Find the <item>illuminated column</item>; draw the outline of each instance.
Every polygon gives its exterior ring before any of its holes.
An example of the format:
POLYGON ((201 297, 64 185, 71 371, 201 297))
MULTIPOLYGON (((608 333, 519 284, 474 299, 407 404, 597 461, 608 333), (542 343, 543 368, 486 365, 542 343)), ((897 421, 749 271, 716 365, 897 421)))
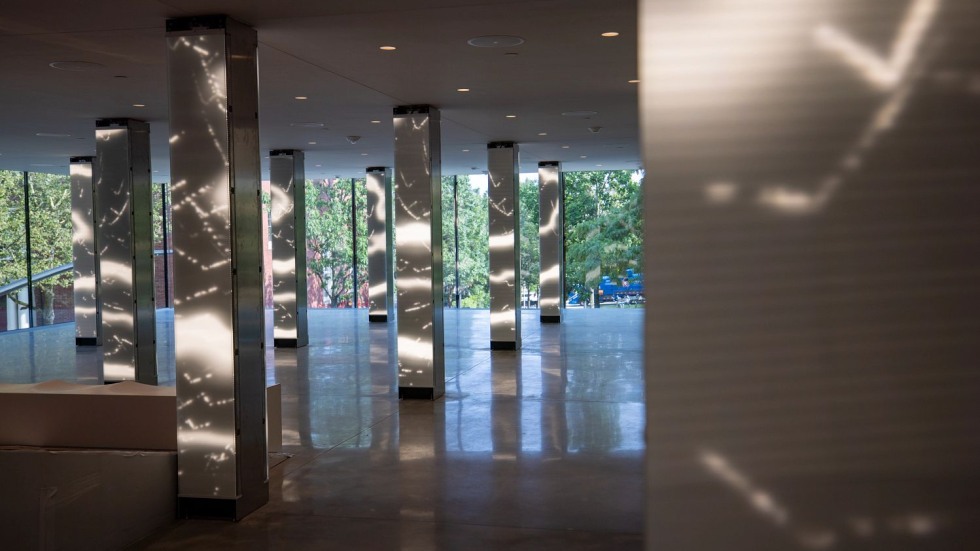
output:
POLYGON ((131 119, 101 119, 96 121, 95 199, 100 287, 99 294, 103 347, 103 374, 105 383, 132 380, 153 385, 157 383, 155 348, 155 315, 153 274, 151 176, 149 150, 149 124, 131 119))
POLYGON ((443 395, 445 386, 444 363, 442 252, 440 117, 438 109, 425 105, 398 107, 394 109, 396 192, 396 239, 398 282, 397 315, 399 398, 435 399, 443 395))
POLYGON ((502 349, 515 350, 520 348, 521 340, 520 287, 519 283, 520 261, 518 146, 512 142, 493 142, 488 145, 488 157, 489 249, 490 326, 490 345, 492 350, 502 349))
POLYGON ((560 323, 563 303, 563 266, 564 248, 563 212, 564 194, 560 163, 556 161, 539 162, 539 203, 540 277, 539 302, 540 308, 540 322, 545 323, 560 323))
POLYGON ((367 169, 366 180, 367 205, 368 260, 369 300, 369 322, 385 322, 392 318, 394 313, 394 284, 393 255, 394 251, 392 226, 394 219, 393 187, 390 168, 385 167, 372 167, 367 169))
POLYGON ((167 32, 174 259, 174 318, 178 416, 178 485, 179 511, 182 516, 240 519, 269 501, 265 421, 265 373, 259 144, 258 133, 257 38, 254 30, 226 16, 175 18, 167 21, 167 32))
POLYGON ((274 346, 295 348, 308 346, 306 252, 305 184, 304 152, 297 150, 273 150, 270 154, 272 240, 274 316, 274 346))
POLYGON ((70 171, 72 206, 72 247, 74 286, 74 305, 76 346, 96 346, 102 344, 101 314, 99 300, 98 243, 96 239, 96 232, 94 202, 93 157, 71 157, 70 162, 70 171))

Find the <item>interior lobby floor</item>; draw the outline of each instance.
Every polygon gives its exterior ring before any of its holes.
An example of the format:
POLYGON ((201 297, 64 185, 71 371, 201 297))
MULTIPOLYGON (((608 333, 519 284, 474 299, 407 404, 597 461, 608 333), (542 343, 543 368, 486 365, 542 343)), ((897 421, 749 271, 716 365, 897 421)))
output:
MULTIPOLYGON (((398 401, 397 394, 394 324, 368 324, 366 310, 309 310, 310 346, 299 349, 268 349, 267 382, 282 384, 284 452, 289 458, 270 469, 270 503, 240 522, 183 520, 137 545, 139 549, 624 549, 642 547, 644 423, 642 309, 567 309, 563 324, 540 324, 537 310, 525 310, 522 319, 523 347, 518 351, 489 351, 489 311, 446 309, 446 396, 434 401, 398 401)), ((0 334, 0 352, 6 359, 0 382, 24 383, 55 379, 96 384, 101 383, 98 349, 75 349, 73 324, 0 334)), ((158 372, 161 385, 174 385, 172 310, 158 310, 158 372)))

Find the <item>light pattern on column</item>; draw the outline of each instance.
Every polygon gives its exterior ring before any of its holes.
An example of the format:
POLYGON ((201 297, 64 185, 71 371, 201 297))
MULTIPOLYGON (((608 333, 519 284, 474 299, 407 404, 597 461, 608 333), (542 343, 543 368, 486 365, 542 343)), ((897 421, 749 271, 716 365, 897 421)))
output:
POLYGON ((392 230, 394 205, 391 172, 387 167, 372 167, 367 169, 366 179, 367 207, 369 305, 369 322, 385 322, 393 318, 394 304, 393 234, 392 230))
POLYGON ((399 397, 435 399, 445 393, 443 332, 442 244, 440 133, 440 117, 438 109, 428 106, 407 106, 394 109, 396 192, 396 236, 398 292, 397 312, 399 397))
POLYGON ((99 293, 100 279, 98 273, 98 262, 94 204, 93 157, 71 157, 70 162, 70 171, 72 206, 72 247, 74 286, 73 297, 74 305, 76 345, 92 346, 101 345, 101 313, 99 307, 99 293))
POLYGON ((560 322, 563 303, 563 261, 564 251, 563 204, 564 202, 560 163, 556 161, 539 162, 539 202, 540 280, 539 301, 541 322, 560 322))
POLYGON ((490 349, 519 349, 521 344, 520 303, 518 277, 520 270, 520 252, 518 178, 518 146, 512 142, 497 142, 488 144, 488 165, 489 185, 488 189, 489 225, 490 349))
POLYGON ((174 262, 174 317, 178 412, 178 492, 183 515, 241 518, 268 500, 265 416, 264 314, 262 292, 260 169, 258 142, 257 38, 255 31, 223 15, 167 21, 174 262))
POLYGON ((95 198, 100 286, 99 293, 103 340, 103 373, 105 383, 129 380, 155 385, 157 381, 155 349, 155 314, 153 281, 152 214, 149 145, 149 124, 130 119, 101 119, 96 122, 95 198))
POLYGON ((275 150, 270 153, 272 245, 273 264, 274 342, 276 347, 301 347, 308 346, 306 255, 305 177, 304 152, 296 150, 275 150))

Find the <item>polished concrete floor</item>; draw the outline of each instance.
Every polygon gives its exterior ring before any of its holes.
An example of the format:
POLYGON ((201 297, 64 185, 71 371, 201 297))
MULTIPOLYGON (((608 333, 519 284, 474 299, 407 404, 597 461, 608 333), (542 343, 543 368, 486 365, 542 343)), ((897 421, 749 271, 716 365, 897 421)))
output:
MULTIPOLYGON (((561 325, 541 325, 534 310, 524 312, 522 351, 489 351, 489 313, 484 310, 446 310, 446 396, 435 401, 398 401, 391 325, 367 323, 364 310, 310 311, 310 347, 297 350, 269 350, 268 381, 282 383, 285 461, 270 470, 270 503, 239 523, 184 520, 139 544, 145 549, 639 549, 642 544, 643 455, 644 441, 642 310, 616 309, 569 310, 561 325)), ((75 351, 71 324, 0 335, 0 349, 7 358, 0 382, 31 382, 55 378, 100 383, 98 352, 94 349, 75 351)), ((161 384, 173 384, 172 310, 158 311, 158 371, 161 384)))

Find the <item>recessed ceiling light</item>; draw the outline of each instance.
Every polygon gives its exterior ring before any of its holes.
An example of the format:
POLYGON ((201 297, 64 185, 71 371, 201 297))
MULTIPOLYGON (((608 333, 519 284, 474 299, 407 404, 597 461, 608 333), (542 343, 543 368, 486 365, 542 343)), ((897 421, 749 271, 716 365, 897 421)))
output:
POLYGON ((570 111, 562 112, 561 115, 563 116, 577 118, 589 118, 597 114, 595 111, 583 110, 580 111, 570 111))
MULTIPOLYGON (((53 133, 39 132, 35 135, 39 137, 43 137, 64 138, 71 137, 71 135, 66 133, 53 133)), ((52 166, 50 165, 44 165, 47 166, 52 166)))
POLYGON ((462 152, 468 152, 471 150, 467 149, 462 149, 462 152))
POLYGON ((632 84, 636 84, 640 82, 640 80, 638 79, 632 79, 634 80, 629 80, 628 83, 632 84))
POLYGON ((50 67, 61 70, 77 72, 89 71, 106 67, 103 65, 98 63, 83 61, 56 61, 49 64, 50 67))
POLYGON ((585 155, 581 155, 580 157, 581 159, 585 159, 588 157, 585 155))
POLYGON ((379 47, 380 50, 387 51, 393 51, 397 49, 395 46, 385 45, 379 47))
POLYGON ((598 167, 602 167, 604 165, 602 164, 597 164, 594 166, 598 167))
POLYGON ((571 147, 568 145, 562 145, 561 148, 565 149, 569 149, 571 147))
POLYGON ((521 45, 526 41, 522 38, 517 36, 503 35, 490 35, 471 38, 466 42, 473 47, 492 48, 509 47, 521 45))
POLYGON ((504 117, 512 119, 517 117, 518 116, 513 114, 509 114, 504 117))
POLYGON ((602 38, 603 37, 615 37, 619 36, 619 32, 609 31, 611 32, 605 32, 601 33, 602 38))
POLYGON ((457 92, 468 92, 471 90, 468 88, 459 88, 458 87, 457 92))
POLYGON ((311 145, 315 145, 318 143, 315 141, 309 141, 308 144, 311 145))
POLYGON ((299 100, 306 100, 309 98, 306 96, 295 96, 294 99, 299 100))
POLYGON ((159 173, 159 170, 154 170, 151 172, 155 173, 159 173))
POLYGON ((547 132, 540 132, 539 131, 538 136, 547 136, 547 132))
POLYGON ((366 156, 369 154, 367 153, 361 153, 361 156, 366 156))
POLYGON ((146 105, 144 104, 133 104, 133 107, 142 108, 146 107, 146 105))
POLYGON ((290 124, 291 127, 312 128, 323 128, 325 123, 315 122, 295 122, 290 124))
POLYGON ((382 122, 379 120, 371 120, 370 122, 374 124, 379 124, 382 122))

